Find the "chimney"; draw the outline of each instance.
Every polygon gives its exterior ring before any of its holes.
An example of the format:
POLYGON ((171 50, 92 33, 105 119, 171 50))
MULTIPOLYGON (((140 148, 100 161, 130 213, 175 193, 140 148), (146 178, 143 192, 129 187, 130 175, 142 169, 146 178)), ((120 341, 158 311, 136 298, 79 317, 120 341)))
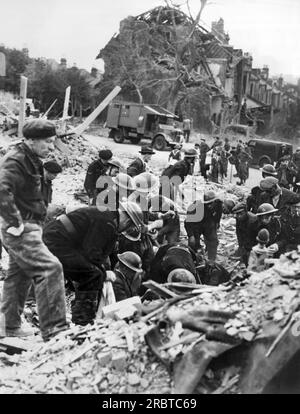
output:
POLYGON ((278 82, 278 87, 281 89, 283 86, 283 78, 281 74, 280 77, 278 79, 277 84, 278 82))
POLYGON ((67 67, 67 62, 66 58, 61 58, 60 61, 60 65, 61 69, 66 69, 67 67))
POLYGON ((98 69, 94 67, 91 69, 91 75, 92 77, 97 78, 98 73, 98 69))
POLYGON ((262 75, 264 80, 267 80, 269 77, 269 67, 266 65, 264 65, 262 71, 262 75))

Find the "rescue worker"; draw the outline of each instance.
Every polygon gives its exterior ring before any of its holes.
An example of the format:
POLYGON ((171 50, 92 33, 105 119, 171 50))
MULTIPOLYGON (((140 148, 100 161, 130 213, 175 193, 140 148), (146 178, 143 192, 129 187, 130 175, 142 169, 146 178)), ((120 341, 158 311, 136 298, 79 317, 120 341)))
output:
POLYGON ((189 206, 186 219, 184 224, 188 237, 188 243, 191 248, 196 251, 201 248, 200 241, 201 234, 203 235, 209 260, 214 261, 216 260, 218 241, 217 231, 219 227, 222 214, 222 201, 218 199, 217 194, 213 191, 209 191, 204 194, 204 199, 196 201, 189 206))
POLYGON ((280 187, 288 189, 288 190, 293 186, 295 177, 297 176, 297 169, 295 164, 291 161, 291 156, 287 155, 281 158, 279 166, 277 170, 277 176, 279 183, 278 183, 280 187))
POLYGON ((161 213, 157 218, 163 220, 162 227, 158 229, 157 237, 157 241, 160 245, 164 243, 171 243, 179 241, 180 233, 180 227, 179 208, 172 200, 167 198, 160 195, 155 195, 157 196, 151 197, 150 210, 151 212, 155 212, 156 210, 161 213))
POLYGON ((109 149, 99 150, 99 159, 96 160, 89 165, 85 179, 84 183, 84 187, 89 197, 91 205, 96 195, 96 183, 99 177, 105 175, 107 170, 109 166, 109 162, 112 158, 113 154, 109 149))
POLYGON ((183 121, 183 128, 184 138, 187 144, 189 141, 190 135, 192 127, 192 123, 191 119, 187 118, 186 117, 183 121))
POLYGON ((264 194, 261 198, 262 203, 268 203, 274 206, 278 211, 278 215, 283 219, 288 208, 293 204, 295 204, 300 201, 300 194, 297 194, 285 188, 280 188, 278 179, 274 177, 268 177, 260 182, 260 187, 264 194))
MULTIPOLYGON (((255 187, 251 189, 251 193, 248 197, 246 202, 247 206, 247 210, 253 212, 251 213, 256 213, 259 206, 263 202, 262 199, 264 192, 265 191, 261 190, 260 186, 255 186, 255 187)), ((273 165, 269 164, 265 164, 261 169, 263 179, 269 177, 276 177, 277 175, 276 169, 275 169, 273 165)))
POLYGON ((128 166, 127 170, 127 174, 132 177, 136 177, 135 176, 144 172, 149 171, 149 167, 148 164, 155 153, 152 148, 151 146, 142 146, 140 151, 139 152, 142 156, 137 158, 128 166))
POLYGON ((169 275, 173 270, 178 269, 184 269, 190 272, 196 279, 199 284, 200 282, 196 268, 197 258, 196 254, 194 250, 182 243, 171 243, 160 247, 155 256, 151 264, 149 276, 147 279, 149 279, 161 284, 166 283, 169 275))
POLYGON ((47 208, 52 202, 52 197, 53 193, 52 182, 57 176, 58 174, 62 172, 62 167, 55 161, 49 161, 43 164, 42 194, 47 208))
POLYGON ((73 211, 68 214, 60 216, 57 220, 45 225, 43 238, 45 243, 51 252, 59 259, 63 266, 65 278, 74 285, 75 293, 75 299, 71 304, 72 320, 75 324, 84 325, 93 322, 96 314, 98 303, 106 276, 106 264, 109 256, 113 251, 120 233, 127 230, 135 229, 136 233, 140 235, 143 225, 143 213, 135 203, 120 202, 120 208, 115 211, 100 211, 95 207, 86 207, 73 211))
POLYGON ((296 167, 297 171, 296 177, 295 178, 293 191, 297 192, 298 190, 297 182, 298 184, 300 181, 300 146, 299 149, 298 147, 292 157, 292 160, 296 167))
POLYGON ((181 154, 182 144, 176 144, 174 148, 170 153, 168 159, 168 163, 172 165, 176 162, 181 161, 181 154))
POLYGON ((249 163, 252 158, 252 156, 244 149, 246 148, 242 148, 239 152, 237 156, 238 158, 238 176, 240 180, 241 181, 236 184, 239 185, 244 185, 246 181, 249 177, 249 163))
POLYGON ((206 158, 207 154, 210 150, 210 148, 206 142, 207 141, 203 138, 201 138, 200 149, 200 171, 202 176, 207 180, 207 171, 206 158))
POLYGON ((287 236, 287 240, 286 251, 297 250, 297 248, 300 244, 300 202, 297 203, 290 206, 287 215, 287 219, 284 224, 285 226, 285 232, 287 236))
POLYGON ((243 263, 247 266, 250 253, 252 248, 255 243, 257 232, 258 221, 256 215, 252 213, 247 211, 246 204, 244 203, 239 203, 233 208, 233 212, 236 218, 236 232, 238 243, 238 249, 234 256, 236 257, 240 257, 243 263))
POLYGON ((269 233, 269 241, 267 245, 270 255, 277 257, 284 252, 287 242, 287 236, 284 225, 278 216, 274 215, 280 211, 274 207, 274 206, 268 203, 263 203, 258 209, 256 215, 258 219, 257 233, 256 237, 261 229, 266 229, 269 233))
POLYGON ((138 296, 140 291, 143 271, 142 266, 142 261, 140 257, 135 252, 127 251, 121 254, 118 254, 118 262, 115 267, 114 272, 116 277, 113 283, 113 287, 115 296, 117 302, 136 296, 138 296))
POLYGON ((161 177, 161 183, 160 194, 174 201, 178 192, 181 196, 184 201, 184 195, 181 190, 180 186, 184 181, 187 176, 192 174, 193 167, 197 154, 197 153, 194 149, 190 149, 185 151, 184 160, 178 162, 173 165, 169 166, 162 172, 161 177))
POLYGON ((133 179, 128 175, 124 173, 120 173, 114 177, 103 176, 98 179, 98 186, 105 187, 106 185, 106 188, 100 192, 97 196, 95 204, 99 210, 103 211, 108 210, 112 211, 116 211, 119 206, 119 202, 127 200, 130 195, 134 192, 136 188, 133 179))
POLYGON ((96 201, 99 194, 103 191, 113 186, 114 183, 113 178, 117 176, 120 173, 124 173, 125 169, 125 168, 121 162, 117 159, 116 158, 112 158, 108 163, 108 167, 106 173, 98 178, 96 183, 96 187, 95 194, 93 200, 92 205, 96 205, 96 201))
POLYGON ((48 249, 42 241, 42 225, 46 215, 46 207, 41 190, 41 179, 43 172, 43 165, 41 159, 45 159, 54 148, 54 143, 56 134, 55 125, 49 121, 37 119, 25 123, 23 130, 24 142, 18 144, 1 160, 0 177, 0 215, 3 221, 1 228, 3 243, 9 254, 9 267, 3 286, 1 313, 5 316, 6 336, 24 336, 31 335, 33 331, 22 329, 21 324, 21 318, 28 292, 33 280, 39 320, 39 324, 42 337, 46 341, 59 332, 68 328, 66 317, 66 307, 62 266, 58 260, 48 249))
POLYGON ((154 259, 151 264, 149 279, 153 280, 160 284, 176 282, 177 281, 190 283, 205 284, 216 286, 229 280, 229 273, 220 265, 209 262, 184 243, 172 243, 160 247, 154 259))

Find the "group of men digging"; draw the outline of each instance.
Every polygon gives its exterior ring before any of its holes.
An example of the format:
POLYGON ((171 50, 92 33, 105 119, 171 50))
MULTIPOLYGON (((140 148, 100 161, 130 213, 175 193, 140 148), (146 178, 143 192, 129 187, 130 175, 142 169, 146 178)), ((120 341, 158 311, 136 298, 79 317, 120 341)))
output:
MULTIPOLYGON (((42 163, 53 149, 56 133, 54 123, 42 120, 34 120, 26 123, 23 129, 24 140, 2 158, 0 168, 0 215, 2 219, 1 234, 2 241, 9 254, 9 267, 3 285, 1 311, 5 318, 5 336, 25 336, 30 333, 21 326, 21 317, 28 294, 33 284, 42 338, 46 341, 69 326, 66 315, 65 286, 69 287, 76 293, 71 306, 72 322, 81 325, 92 323, 95 318, 104 282, 111 280, 117 301, 142 293, 141 280, 153 279, 160 283, 179 281, 193 283, 218 284, 227 281, 229 276, 225 269, 216 263, 218 240, 217 232, 223 212, 237 214, 237 233, 243 257, 245 248, 241 234, 250 223, 240 226, 242 206, 229 200, 222 202, 214 191, 205 191, 203 200, 196 200, 185 210, 176 204, 176 196, 182 191, 181 184, 192 171, 197 154, 194 149, 185 151, 184 159, 165 169, 159 179, 150 171, 149 162, 154 152, 150 146, 141 147, 140 155, 126 168, 114 157, 110 150, 99 151, 99 158, 89 166, 84 184, 89 200, 88 205, 70 209, 45 223, 48 205, 51 201, 51 181, 62 169, 53 161, 42 163), (180 215, 184 215, 184 225, 187 235, 188 243, 181 241, 180 215), (203 235, 207 253, 207 260, 199 242, 203 235)), ((272 216, 278 212, 282 214, 279 220, 283 233, 294 228, 295 222, 285 220, 286 210, 296 207, 300 196, 283 189, 278 190, 276 178, 264 178, 260 184, 259 191, 253 192, 245 208, 246 219, 255 214, 257 233, 264 224, 259 217, 272 216)), ((275 252, 288 247, 280 244, 281 231, 271 237, 270 248, 275 252)), ((270 232, 274 227, 272 222, 270 232)))

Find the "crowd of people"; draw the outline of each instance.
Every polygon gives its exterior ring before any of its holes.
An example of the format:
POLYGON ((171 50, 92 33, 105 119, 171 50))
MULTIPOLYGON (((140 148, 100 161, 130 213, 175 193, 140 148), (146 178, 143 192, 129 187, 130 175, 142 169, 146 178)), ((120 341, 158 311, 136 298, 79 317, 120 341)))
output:
MULTIPOLYGON (((36 119, 25 123, 23 130, 24 140, 2 158, 0 166, 0 215, 2 220, 1 239, 9 255, 9 266, 3 285, 1 311, 5 318, 5 335, 22 337, 33 333, 22 327, 22 314, 30 291, 36 303, 41 334, 45 341, 69 327, 66 312, 66 289, 75 292, 71 306, 72 323, 82 325, 94 323, 104 284, 110 281, 117 301, 138 295, 143 299, 150 296, 141 282, 152 279, 158 283, 179 282, 216 285, 230 280, 229 272, 217 262, 220 223, 223 213, 236 216, 236 230, 239 248, 234 256, 252 270, 262 267, 261 256, 275 257, 283 252, 296 248, 300 241, 300 194, 294 192, 295 181, 288 188, 282 184, 282 158, 277 167, 266 165, 262 170, 262 179, 245 201, 237 203, 230 199, 222 200, 214 190, 204 191, 204 198, 188 203, 182 186, 187 176, 195 173, 195 164, 199 163, 199 170, 204 179, 214 182, 228 174, 228 161, 235 165, 241 184, 248 178, 250 154, 248 145, 241 143, 233 149, 226 138, 224 145, 218 136, 211 148, 204 139, 192 149, 182 152, 179 146, 169 156, 175 160, 157 176, 151 171, 150 160, 155 153, 151 146, 142 146, 139 155, 127 166, 114 157, 110 149, 100 150, 98 159, 89 165, 83 185, 88 197, 88 204, 54 208, 52 204, 52 181, 63 169, 54 161, 41 162, 53 151, 56 132, 54 124, 45 120, 36 119), (210 174, 206 159, 207 153, 212 149, 213 153, 210 174)), ((299 150, 292 156, 296 166, 295 173, 299 177, 299 150)))

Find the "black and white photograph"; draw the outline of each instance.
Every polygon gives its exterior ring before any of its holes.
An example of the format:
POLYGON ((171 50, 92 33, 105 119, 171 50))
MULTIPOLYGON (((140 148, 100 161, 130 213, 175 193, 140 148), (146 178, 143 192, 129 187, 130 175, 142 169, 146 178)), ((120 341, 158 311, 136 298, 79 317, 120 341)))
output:
POLYGON ((2 0, 0 7, 0 395, 89 395, 100 409, 200 409, 203 395, 300 394, 300 46, 300 0, 84 0, 2 0))

